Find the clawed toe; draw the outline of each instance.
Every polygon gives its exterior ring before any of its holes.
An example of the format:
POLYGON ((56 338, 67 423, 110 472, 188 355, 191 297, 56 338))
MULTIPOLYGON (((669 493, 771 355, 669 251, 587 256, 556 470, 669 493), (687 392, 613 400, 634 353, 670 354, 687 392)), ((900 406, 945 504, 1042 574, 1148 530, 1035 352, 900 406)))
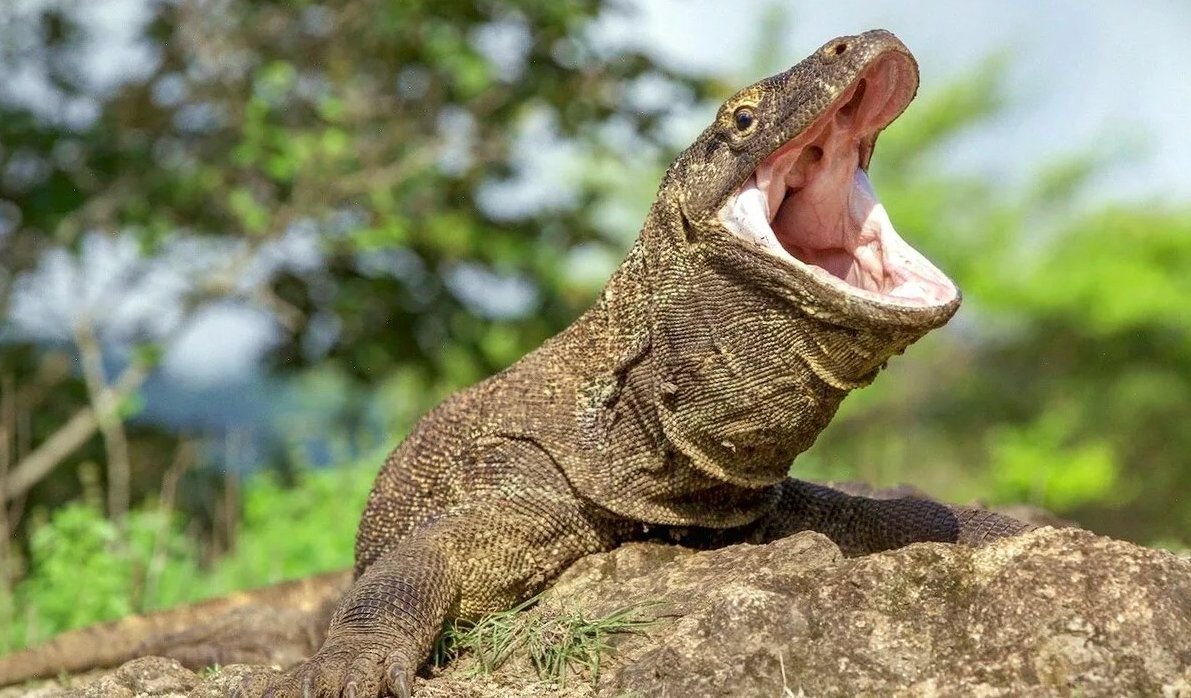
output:
POLYGON ((263 671, 247 676, 231 695, 235 698, 374 698, 384 690, 397 698, 410 698, 414 672, 410 667, 414 666, 398 653, 392 653, 385 661, 377 661, 376 654, 368 653, 349 659, 342 654, 317 655, 306 662, 284 673, 263 671))
MULTIPOLYGON (((338 658, 317 656, 283 674, 263 671, 249 676, 231 693, 234 698, 338 698, 342 696, 353 698, 374 698, 377 692, 373 687, 370 691, 357 680, 345 675, 344 661, 338 658)), ((375 688, 379 682, 379 677, 370 683, 375 688)))
POLYGON ((408 668, 406 664, 402 662, 391 663, 386 672, 386 675, 389 692, 397 698, 410 698, 411 694, 410 690, 411 678, 412 673, 408 668))

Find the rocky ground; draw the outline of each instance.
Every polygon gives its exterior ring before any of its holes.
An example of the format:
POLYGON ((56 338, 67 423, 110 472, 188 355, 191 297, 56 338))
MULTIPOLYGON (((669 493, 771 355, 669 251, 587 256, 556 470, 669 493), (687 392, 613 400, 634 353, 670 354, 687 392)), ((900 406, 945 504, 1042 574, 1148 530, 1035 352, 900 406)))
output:
MULTIPOLYGON (((645 630, 609 636, 614 651, 603 659, 595 686, 586 672, 571 675, 563 688, 541 682, 523 647, 492 675, 474 675, 475 661, 465 657, 418 681, 417 696, 685 696, 1132 696, 1191 697, 1191 560, 1073 529, 1045 529, 976 550, 944 544, 924 544, 860 558, 845 559, 828 539, 809 532, 763 546, 740 545, 703 553, 660 544, 634 544, 578 561, 525 618, 580 610, 586 618, 601 618, 630 605, 657 619, 645 630)), ((0 690, 0 696, 102 696, 225 696, 252 666, 235 665, 194 673, 171 659, 152 657, 132 661, 117 669, 45 684, 0 690)), ((238 622, 252 622, 241 610, 238 622)))

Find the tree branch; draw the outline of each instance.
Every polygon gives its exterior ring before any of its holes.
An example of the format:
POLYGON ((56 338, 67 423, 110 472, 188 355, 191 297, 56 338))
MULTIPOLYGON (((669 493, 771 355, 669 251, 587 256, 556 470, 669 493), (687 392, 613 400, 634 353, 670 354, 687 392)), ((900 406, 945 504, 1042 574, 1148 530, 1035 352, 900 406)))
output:
POLYGON ((94 420, 103 437, 107 463, 107 492, 108 516, 115 522, 121 522, 129 510, 131 471, 127 439, 119 411, 120 399, 109 390, 103 366, 102 349, 88 318, 82 316, 74 326, 75 343, 79 350, 81 367, 91 405, 94 420))
MULTIPOLYGON (((60 462, 76 450, 95 434, 100 425, 93 407, 89 406, 81 409, 41 444, 24 458, 9 472, 3 494, 5 501, 11 501, 24 494, 56 467, 60 462)), ((150 366, 142 360, 134 359, 112 386, 104 389, 105 401, 116 404, 137 390, 147 377, 150 366)))

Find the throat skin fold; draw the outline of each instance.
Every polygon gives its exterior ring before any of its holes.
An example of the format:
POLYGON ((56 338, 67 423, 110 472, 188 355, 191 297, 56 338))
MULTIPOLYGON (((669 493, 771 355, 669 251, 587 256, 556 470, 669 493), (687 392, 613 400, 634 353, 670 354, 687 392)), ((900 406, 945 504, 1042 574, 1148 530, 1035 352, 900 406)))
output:
POLYGON ((793 459, 812 445, 850 390, 869 385, 888 359, 931 330, 931 326, 843 325, 830 304, 817 304, 814 289, 764 282, 747 257, 724 260, 713 254, 673 255, 673 242, 685 235, 678 198, 661 192, 637 242, 603 290, 593 308, 548 345, 556 359, 541 367, 535 352, 524 359, 538 370, 556 370, 557 380, 575 385, 575 430, 553 443, 540 442, 583 496, 618 514, 657 524, 729 527, 749 523, 770 505, 777 484, 786 478, 793 459))

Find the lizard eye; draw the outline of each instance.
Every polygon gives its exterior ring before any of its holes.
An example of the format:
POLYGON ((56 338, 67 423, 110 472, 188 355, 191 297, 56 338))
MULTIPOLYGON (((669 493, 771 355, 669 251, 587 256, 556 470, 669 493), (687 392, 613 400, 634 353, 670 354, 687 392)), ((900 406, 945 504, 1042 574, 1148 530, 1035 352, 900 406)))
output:
POLYGON ((736 128, 740 131, 747 131, 755 122, 755 116, 751 108, 747 107, 739 107, 734 112, 733 117, 736 128))

